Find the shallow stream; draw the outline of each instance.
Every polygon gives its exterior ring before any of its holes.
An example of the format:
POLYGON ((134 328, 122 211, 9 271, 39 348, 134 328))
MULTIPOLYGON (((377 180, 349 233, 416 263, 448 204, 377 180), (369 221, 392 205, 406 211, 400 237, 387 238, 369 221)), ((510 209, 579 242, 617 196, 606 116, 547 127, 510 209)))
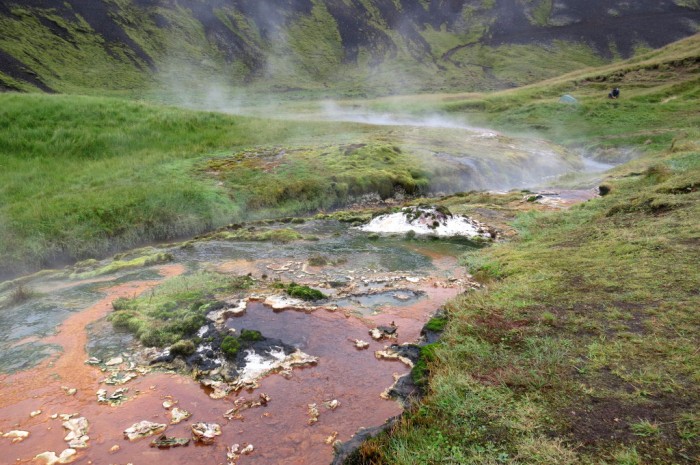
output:
MULTIPOLYGON (((402 237, 372 237, 343 223, 330 220, 272 227, 293 228, 312 239, 283 243, 200 240, 186 245, 172 244, 157 251, 170 253, 175 259, 167 264, 124 270, 86 280, 72 279, 62 272, 26 280, 24 285, 35 293, 30 299, 0 311, 0 431, 23 430, 30 435, 19 443, 0 437, 6 463, 34 463, 33 458, 44 451, 60 452, 67 448, 62 421, 55 414, 77 414, 89 421, 88 448, 78 450, 76 463, 113 464, 183 463, 226 463, 228 446, 253 444, 253 452, 236 459, 239 464, 328 464, 333 458, 335 441, 348 441, 359 428, 376 426, 402 411, 401 403, 382 394, 411 368, 398 360, 379 360, 374 354, 389 344, 418 341, 423 324, 448 300, 473 285, 457 262, 457 256, 474 245, 464 242, 444 240, 407 240, 402 237), (140 348, 131 334, 113 328, 106 319, 116 298, 158 293, 158 284, 180 275, 194 274, 205 269, 233 276, 250 275, 260 282, 293 281, 323 290, 331 298, 312 308, 275 310, 264 301, 271 288, 252 290, 243 315, 227 319, 226 328, 257 330, 319 359, 315 365, 292 369, 291 375, 270 374, 261 379, 257 389, 234 392, 222 399, 210 398, 211 392, 185 373, 129 366, 130 355, 140 348), (167 400, 192 413, 191 419, 166 428, 167 437, 189 438, 193 422, 218 422, 223 433, 210 445, 191 445, 166 450, 148 447, 154 436, 131 442, 123 438, 123 430, 142 420, 168 424, 170 416, 162 403, 167 400), (271 399, 266 405, 245 410, 234 420, 222 416, 241 397, 256 399, 263 392, 271 399), (374 341, 368 331, 378 325, 396 325, 397 339, 374 341), (129 389, 119 404, 97 403, 97 390, 106 389, 110 394, 118 388, 129 389), (135 372, 137 376, 121 386, 104 383, 112 372, 135 372), (86 364, 91 356, 103 361, 124 356, 110 366, 86 364), (309 258, 323 256, 329 264, 311 267, 309 258), (356 338, 370 343, 365 351, 354 347, 356 338), (312 422, 309 404, 316 404, 318 420, 312 422), (326 407, 330 401, 337 401, 337 408, 326 407)), ((4 298, 12 289, 6 288, 0 294, 4 298)))

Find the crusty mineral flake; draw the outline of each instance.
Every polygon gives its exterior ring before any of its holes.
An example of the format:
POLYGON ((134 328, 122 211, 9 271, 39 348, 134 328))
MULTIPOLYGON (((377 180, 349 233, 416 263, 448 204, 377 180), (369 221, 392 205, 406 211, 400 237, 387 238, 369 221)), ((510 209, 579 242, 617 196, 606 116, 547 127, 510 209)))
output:
POLYGON ((213 423, 208 423, 200 422, 192 425, 191 428, 194 440, 203 444, 212 444, 217 436, 221 435, 221 429, 219 424, 213 423))
POLYGON ((167 424, 161 424, 143 420, 143 421, 136 423, 124 431, 124 437, 131 441, 161 433, 167 428, 167 424))

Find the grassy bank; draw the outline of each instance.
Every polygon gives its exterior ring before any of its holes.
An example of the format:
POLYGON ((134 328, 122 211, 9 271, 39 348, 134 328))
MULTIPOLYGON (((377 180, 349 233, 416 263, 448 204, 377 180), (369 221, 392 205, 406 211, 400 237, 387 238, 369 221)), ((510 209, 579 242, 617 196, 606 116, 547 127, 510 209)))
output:
POLYGON ((249 217, 253 210, 257 216, 287 216, 341 204, 366 193, 392 194, 396 188, 411 193, 427 186, 427 175, 416 159, 385 143, 354 147, 335 146, 325 154, 321 136, 333 135, 335 141, 362 139, 370 130, 359 125, 335 123, 299 123, 238 117, 101 98, 86 97, 6 94, 0 97, 0 275, 9 275, 75 259, 91 258, 139 244, 194 234, 249 217), (317 149, 289 150, 301 142, 317 149), (247 149, 264 143, 267 149, 247 149))
POLYGON ((628 63, 625 73, 618 68, 590 72, 590 76, 558 81, 563 86, 578 80, 580 106, 559 105, 553 96, 563 91, 550 84, 478 98, 460 98, 453 111, 472 112, 481 105, 480 117, 503 128, 545 133, 558 140, 586 147, 599 156, 631 150, 642 157, 613 170, 605 181, 609 194, 563 212, 519 214, 511 225, 520 233, 515 240, 463 257, 463 264, 488 285, 485 291, 465 294, 448 305, 450 321, 442 341, 429 361, 429 393, 424 403, 411 410, 391 432, 365 444, 348 464, 611 464, 624 465, 697 463, 700 458, 700 353, 697 284, 700 280, 698 236, 700 165, 700 134, 698 124, 697 60, 660 54, 646 63, 628 63), (601 92, 620 81, 625 83, 622 101, 607 101, 601 92), (666 80, 657 75, 662 72, 672 76, 666 80))
POLYGON ((9 273, 33 269, 56 261, 95 256, 138 243, 195 233, 223 223, 240 212, 244 205, 227 197, 226 192, 204 177, 195 175, 194 163, 205 155, 272 140, 286 140, 293 134, 301 136, 323 130, 322 126, 296 125, 139 104, 111 99, 66 96, 20 95, 0 95, 0 154, 2 166, 0 173, 0 269, 9 273))

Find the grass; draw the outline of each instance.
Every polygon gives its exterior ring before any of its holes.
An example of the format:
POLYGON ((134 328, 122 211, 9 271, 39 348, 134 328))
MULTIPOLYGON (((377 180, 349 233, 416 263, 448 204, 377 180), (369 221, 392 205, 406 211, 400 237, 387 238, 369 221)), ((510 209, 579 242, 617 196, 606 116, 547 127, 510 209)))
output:
MULTIPOLYGON (((441 342, 417 375, 419 379, 429 376, 426 401, 410 410, 390 433, 366 443, 347 464, 509 463, 514 464, 692 464, 699 457, 697 412, 700 408, 700 374, 697 264, 700 260, 696 219, 700 216, 700 134, 697 123, 698 95, 693 66, 683 59, 700 39, 696 38, 649 58, 605 70, 590 71, 589 75, 621 76, 629 82, 622 102, 607 102, 603 97, 583 98, 582 108, 564 109, 539 94, 560 92, 543 85, 484 97, 485 107, 500 106, 481 114, 485 121, 500 121, 505 128, 533 131, 537 129, 561 141, 599 149, 635 148, 641 157, 612 171, 604 182, 610 188, 606 195, 562 212, 530 211, 518 214, 510 224, 518 233, 516 239, 465 255, 462 263, 485 284, 487 289, 464 294, 446 306, 450 318, 441 342), (666 70, 677 77, 669 81, 649 81, 655 74, 655 64, 676 62, 666 70), (671 94, 677 96, 670 107, 660 103, 671 94)), ((448 199, 450 210, 461 211, 459 195, 448 199)), ((492 206, 496 212, 508 205, 492 206)))
POLYGON ((115 327, 125 329, 134 334, 143 345, 157 347, 174 346, 177 354, 186 355, 191 345, 187 342, 195 339, 197 330, 207 323, 206 314, 217 308, 216 295, 228 295, 250 287, 254 281, 248 277, 231 277, 216 273, 202 272, 192 275, 186 275, 167 280, 148 295, 131 299, 123 298, 118 299, 113 303, 114 311, 108 318, 115 327))
MULTIPOLYGON (((533 158, 533 151, 511 149, 513 141, 503 136, 494 141, 474 139, 465 141, 462 130, 429 128, 417 133, 409 128, 375 127, 349 123, 299 122, 240 117, 97 97, 0 94, 0 273, 3 278, 77 260, 100 258, 134 246, 204 233, 231 223, 250 220, 296 216, 370 200, 421 195, 429 190, 460 191, 466 184, 481 185, 491 178, 514 183, 525 173, 535 174, 553 168, 533 158), (444 153, 457 158, 468 156, 474 165, 483 168, 479 176, 472 176, 436 153, 444 153), (530 160, 527 171, 522 169, 523 160, 530 160)), ((304 239, 290 230, 225 231, 230 239, 286 241, 304 239)), ((576 165, 572 155, 548 146, 557 154, 553 169, 576 165)))
MULTIPOLYGON (((214 154, 273 140, 285 141, 293 137, 312 137, 328 130, 326 125, 267 121, 171 108, 107 98, 0 94, 0 261, 4 274, 24 272, 57 262, 103 256, 110 252, 148 241, 169 239, 199 233, 244 218, 247 213, 248 202, 232 195, 199 170, 199 161, 214 154)), ((280 180, 292 184, 295 179, 280 180)))
POLYGON ((698 191, 667 195, 667 186, 700 173, 700 145, 690 152, 664 151, 642 160, 654 167, 662 163, 666 176, 657 177, 658 167, 633 176, 625 176, 629 168, 619 170, 609 195, 562 213, 532 213, 519 220, 520 239, 479 252, 482 262, 470 261, 475 269, 484 271, 490 282, 488 291, 470 293, 450 303, 450 322, 433 361, 420 370, 432 373, 428 400, 407 415, 392 435, 365 446, 365 456, 353 463, 421 464, 426 463, 692 463, 697 453, 697 419, 691 416, 700 407, 698 337, 697 250, 698 191), (661 209, 649 208, 639 198, 665 206, 661 209))

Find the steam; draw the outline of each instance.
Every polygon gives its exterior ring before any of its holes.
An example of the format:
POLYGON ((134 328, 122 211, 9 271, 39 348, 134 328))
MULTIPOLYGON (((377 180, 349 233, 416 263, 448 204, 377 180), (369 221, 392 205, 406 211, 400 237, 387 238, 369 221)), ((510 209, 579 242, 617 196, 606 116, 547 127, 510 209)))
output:
MULTIPOLYGON (((486 189, 504 190, 545 184, 555 177, 571 171, 597 172, 609 169, 611 165, 596 162, 540 139, 535 134, 514 139, 490 129, 476 127, 463 117, 432 111, 420 113, 404 113, 372 110, 367 102, 327 98, 315 101, 293 99, 283 92, 269 92, 272 85, 292 86, 299 80, 300 86, 313 89, 316 95, 324 93, 321 83, 309 79, 311 74, 302 61, 295 59, 295 37, 287 34, 296 19, 270 2, 261 0, 250 14, 260 35, 257 44, 260 50, 259 67, 249 77, 254 82, 248 86, 241 86, 241 74, 221 72, 221 57, 207 56, 212 46, 200 46, 204 52, 199 63, 191 63, 174 44, 169 54, 173 57, 161 70, 159 93, 170 103, 193 109, 222 112, 229 114, 295 121, 352 123, 364 126, 352 129, 359 134, 357 142, 373 141, 376 134, 391 135, 383 138, 406 153, 418 158, 433 171, 435 182, 431 189, 437 193, 451 193, 459 190, 486 189)), ((391 28, 403 36, 401 40, 394 40, 398 55, 375 67, 362 65, 351 78, 340 74, 326 76, 327 80, 336 82, 340 90, 351 79, 356 79, 353 89, 361 95, 392 94, 414 90, 429 77, 425 75, 427 67, 419 67, 418 75, 413 75, 401 56, 413 56, 424 53, 422 37, 416 27, 417 13, 411 10, 395 21, 391 28)), ((338 73, 348 73, 348 67, 339 67, 338 73)), ((238 60, 232 57, 232 68, 238 60)), ((436 63, 433 72, 440 72, 436 63)))

